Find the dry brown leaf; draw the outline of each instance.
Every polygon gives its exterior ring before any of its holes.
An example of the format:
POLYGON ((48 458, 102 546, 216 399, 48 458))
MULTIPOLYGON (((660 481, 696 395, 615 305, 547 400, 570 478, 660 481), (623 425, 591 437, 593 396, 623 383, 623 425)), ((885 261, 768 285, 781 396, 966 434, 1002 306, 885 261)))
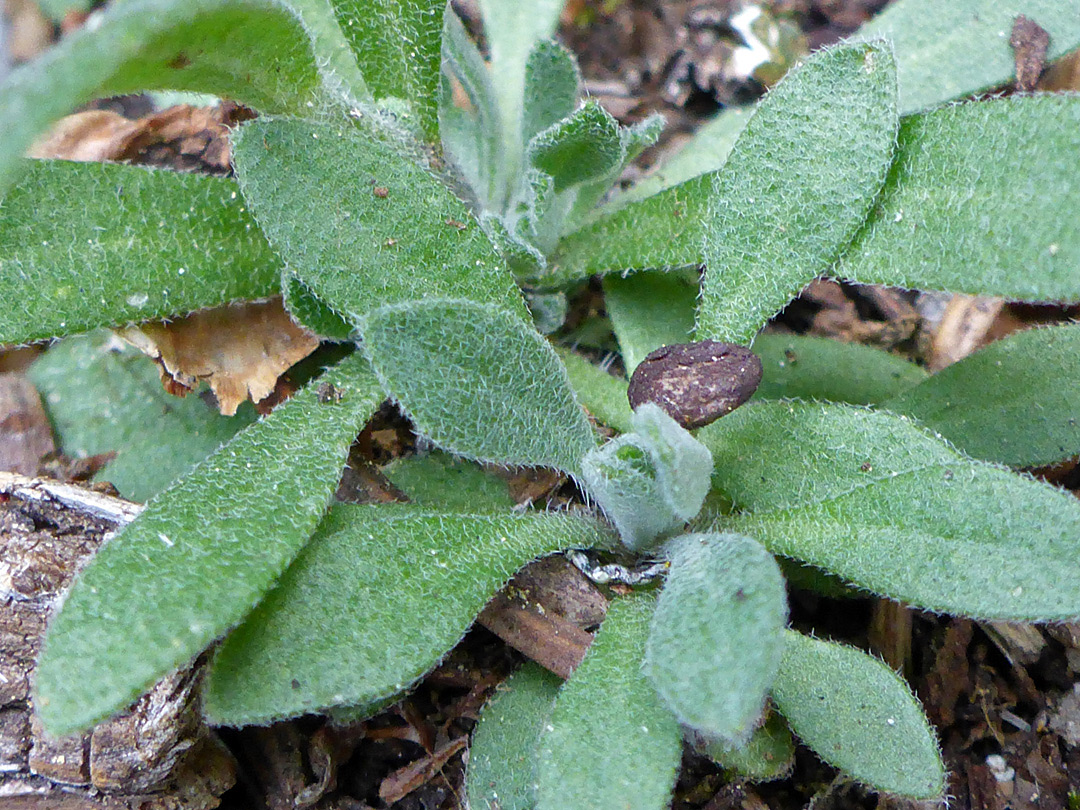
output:
POLYGON ((28 150, 27 157, 43 159, 61 159, 77 161, 97 161, 114 160, 125 151, 142 128, 139 122, 130 120, 115 112, 103 110, 89 110, 64 117, 55 123, 46 134, 38 139, 28 150))
POLYGON ((54 34, 52 24, 44 15, 34 0, 4 0, 2 11, 7 18, 8 27, 7 38, 7 48, 12 61, 16 63, 26 62, 38 55, 52 43, 54 34))
POLYGON ((216 397, 222 414, 234 415, 239 404, 248 399, 257 402, 272 393, 279 377, 285 370, 314 351, 319 342, 316 336, 294 323, 284 308, 281 297, 264 301, 235 304, 196 312, 167 323, 150 322, 117 331, 123 338, 160 363, 164 388, 172 393, 183 395, 203 381, 207 382, 216 397))

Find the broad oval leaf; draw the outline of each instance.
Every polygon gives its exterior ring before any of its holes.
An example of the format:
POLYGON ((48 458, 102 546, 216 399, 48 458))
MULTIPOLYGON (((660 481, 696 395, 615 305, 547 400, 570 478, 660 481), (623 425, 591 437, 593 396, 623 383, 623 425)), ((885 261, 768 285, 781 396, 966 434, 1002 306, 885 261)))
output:
POLYGON ((570 116, 553 124, 530 140, 528 147, 528 158, 530 165, 540 170, 552 178, 556 194, 568 187, 602 178, 620 165, 625 152, 618 122, 595 101, 588 101, 570 116))
POLYGON ((758 399, 812 399, 853 404, 876 404, 913 387, 927 379, 928 375, 922 368, 898 356, 865 345, 802 335, 762 334, 754 341, 753 350, 763 362, 763 377, 754 397, 758 399))
POLYGON ((262 118, 247 125, 234 136, 236 165, 241 187, 266 235, 299 280, 320 301, 356 326, 371 310, 389 304, 429 297, 465 298, 496 305, 529 319, 521 294, 467 207, 421 166, 346 120, 336 125, 306 121, 262 118))
POLYGON ((918 385, 882 403, 885 408, 913 416, 976 458, 1018 466, 1035 466, 1051 463, 1080 453, 1080 403, 1075 394, 1080 387, 1080 325, 1072 324, 1017 332, 949 366, 918 385))
POLYGON ((667 710, 640 668, 656 600, 652 594, 639 593, 612 601, 600 630, 581 664, 559 692, 554 710, 540 740, 536 810, 612 810, 662 810, 669 806, 682 750, 681 733, 675 717, 667 710))
POLYGON ((892 41, 896 50, 901 113, 906 114, 1004 84, 1014 77, 1015 55, 1010 43, 1010 32, 1017 16, 1023 14, 1043 27, 1051 35, 1047 58, 1054 59, 1080 45, 1080 4, 1075 0, 953 0, 943 3, 938 0, 897 0, 855 33, 860 37, 886 37, 892 41))
POLYGON ((123 708, 156 679, 187 662, 246 615, 288 565, 316 527, 337 484, 351 442, 384 396, 359 352, 325 373, 319 381, 332 383, 342 394, 340 401, 322 402, 313 383, 264 419, 245 430, 195 468, 193 472, 158 497, 82 570, 48 629, 36 674, 35 708, 50 734, 64 734, 84 728, 123 708))
POLYGON ((27 375, 42 394, 53 427, 65 455, 79 458, 113 451, 118 455, 95 475, 95 480, 111 482, 124 498, 142 502, 159 493, 255 419, 254 411, 247 405, 235 417, 225 417, 198 396, 177 397, 164 392, 156 364, 111 333, 106 332, 70 338, 50 347, 30 368, 27 375))
POLYGON ((395 97, 409 101, 416 111, 418 129, 429 139, 438 140, 437 99, 440 78, 441 46, 445 0, 332 0, 332 5, 343 33, 351 46, 368 90, 378 99, 395 97))
POLYGON ((555 676, 532 662, 528 662, 497 688, 496 694, 483 709, 470 746, 466 782, 468 805, 473 810, 534 810, 535 800, 537 747, 543 726, 549 719, 561 681, 555 676))
POLYGON ((881 791, 922 799, 938 799, 945 789, 945 771, 935 737, 919 703, 903 680, 885 664, 856 649, 786 631, 782 662, 772 689, 773 700, 800 740, 830 764, 839 768, 852 777, 881 791))
POLYGON ((0 120, 5 121, 4 140, 0 153, 0 193, 6 190, 20 169, 20 159, 35 137, 55 120, 96 97, 151 90, 190 90, 235 99, 265 112, 301 112, 316 98, 319 76, 309 37, 300 19, 287 3, 273 0, 128 0, 105 9, 99 24, 80 28, 34 61, 14 70, 0 86, 0 120))
POLYGON ((0 309, 0 343, 25 342, 108 326, 175 315, 236 300, 267 297, 279 291, 281 264, 246 209, 233 180, 127 166, 61 161, 23 161, 28 173, 0 202, 0 298, 10 304, 0 309))
POLYGON ((682 724, 711 739, 723 739, 735 744, 746 743, 761 717, 768 691, 780 661, 787 610, 784 581, 774 558, 757 542, 741 535, 708 533, 681 535, 664 545, 664 554, 671 566, 653 618, 646 651, 645 671, 665 703, 682 724))
POLYGON ((706 274, 697 317, 697 337, 749 345, 760 328, 811 280, 826 271, 839 256, 865 218, 884 180, 894 152, 897 125, 895 64, 890 47, 878 42, 834 47, 820 51, 790 73, 766 95, 740 135, 722 169, 715 174, 705 227, 706 274))
POLYGON ((1080 151, 1080 97, 1047 94, 966 103, 903 119, 898 138, 897 159, 869 219, 832 274, 860 282, 1001 296, 1021 300, 1080 301, 1080 218, 1070 214, 1080 208, 1080 176, 1076 159, 1080 151))
POLYGON ((403 692, 439 662, 463 636, 484 605, 521 566, 538 557, 564 548, 593 546, 606 540, 605 533, 594 520, 558 514, 472 515, 433 512, 406 505, 346 506, 334 506, 309 544, 244 623, 228 636, 214 659, 206 689, 204 711, 214 724, 242 726, 339 706, 377 706, 403 692))
POLYGON ((1080 534, 1080 503, 1067 492, 960 454, 944 441, 904 417, 846 406, 788 402, 748 404, 697 434, 715 455, 714 484, 745 511, 723 525, 759 539, 770 551, 819 566, 860 587, 928 609, 1001 620, 1066 620, 1080 615, 1080 565, 1076 553, 1076 539, 1080 534))
POLYGON ((520 318, 502 309, 467 301, 427 300, 383 308, 372 313, 363 323, 364 347, 387 390, 399 401, 421 432, 448 451, 480 461, 554 467, 578 475, 581 457, 596 445, 595 435, 569 384, 565 370, 549 343, 520 318))

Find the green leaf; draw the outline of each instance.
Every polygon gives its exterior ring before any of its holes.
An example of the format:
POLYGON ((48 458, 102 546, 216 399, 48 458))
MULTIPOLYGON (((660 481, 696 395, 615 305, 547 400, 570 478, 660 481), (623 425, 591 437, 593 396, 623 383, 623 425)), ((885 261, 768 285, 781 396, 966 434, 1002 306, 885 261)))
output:
POLYGON ((1004 84, 1014 78, 1015 58, 1009 43, 1011 30, 1016 16, 1023 14, 1043 27, 1050 35, 1049 59, 1055 59, 1080 45, 1080 3, 1070 0, 956 0, 944 4, 934 0, 897 0, 856 32, 859 37, 886 37, 892 40, 896 50, 901 113, 906 114, 1004 84))
POLYGON ((128 322, 166 317, 235 300, 265 297, 278 293, 281 264, 243 206, 236 184, 230 180, 125 166, 61 161, 24 161, 29 174, 0 201, 0 298, 8 304, 0 309, 0 343, 23 342, 128 322))
POLYGON ((312 47, 317 57, 318 66, 324 88, 332 98, 337 98, 349 105, 371 100, 371 96, 350 46, 338 24, 333 7, 333 0, 279 0, 299 17, 311 40, 312 47))
POLYGON ((784 646, 783 631, 788 618, 784 581, 775 560, 759 543, 747 537, 730 534, 685 534, 667 542, 663 551, 671 566, 655 612, 646 650, 645 671, 666 705, 684 725, 711 739, 721 739, 737 744, 747 742, 761 716, 784 646))
POLYGON ((466 783, 468 806, 474 810, 534 810, 536 780, 535 761, 540 734, 551 713, 560 683, 559 679, 532 662, 527 663, 499 686, 495 695, 483 710, 470 747, 466 783))
POLYGON ((287 270, 282 275, 281 279, 284 295, 284 304, 294 320, 324 338, 335 341, 347 341, 354 336, 355 329, 342 314, 336 311, 316 296, 295 274, 287 270))
POLYGON ((1048 464, 1080 453, 1080 405, 1074 393, 1080 388, 1080 325, 1071 324, 1017 332, 947 367, 920 384, 883 403, 884 408, 913 416, 976 458, 1018 466, 1034 466, 1048 464))
POLYGON ((443 19, 446 0, 331 0, 341 28, 352 49, 368 88, 377 99, 396 97, 409 101, 416 111, 419 129, 429 139, 435 141, 438 137, 437 100, 440 77, 443 19))
POLYGON ((662 810, 669 806, 681 755, 681 734, 677 721, 665 707, 640 668, 655 604, 654 595, 640 593, 613 601, 599 632, 580 666, 559 692, 553 713, 540 740, 536 810, 611 810, 662 810))
POLYGON ((765 322, 815 277, 827 271, 862 224, 884 180, 893 156, 897 126, 895 65, 890 48, 879 42, 832 47, 818 52, 782 80, 764 98, 737 141, 723 168, 715 176, 705 230, 705 261, 707 268, 697 320, 697 337, 748 345, 765 322))
POLYGON ((1080 300, 1080 219, 1070 214, 1080 208, 1080 175, 1075 164, 1080 145, 1080 97, 1049 95, 1007 98, 953 106, 904 119, 899 135, 897 158, 871 217, 832 274, 853 280, 923 289, 943 289, 1026 300, 1080 300))
POLYGON ((744 746, 736 747, 717 741, 698 746, 698 750, 726 770, 734 771, 741 776, 758 781, 767 781, 785 778, 794 766, 794 742, 789 727, 779 715, 771 711, 764 724, 753 731, 749 740, 744 746))
POLYGON ((854 404, 875 404, 911 388, 927 379, 928 375, 922 368, 895 355, 867 346, 818 337, 772 334, 762 334, 754 341, 753 350, 763 362, 763 378, 754 396, 759 399, 813 399, 854 404))
POLYGON ((627 381, 613 376, 601 368, 596 366, 583 357, 569 350, 557 348, 557 352, 564 363, 572 387, 581 403, 599 422, 620 432, 632 431, 632 421, 633 412, 629 405, 627 393, 628 387, 627 381))
POLYGON ((1080 502, 1064 491, 962 455, 937 436, 904 417, 847 406, 791 402, 763 402, 746 405, 697 433, 715 457, 713 484, 745 512, 724 522, 725 529, 752 535, 774 553, 796 558, 827 570, 857 586, 931 610, 1002 620, 1063 620, 1080 615, 1080 564, 1074 551, 1080 531, 1080 502))
POLYGON ((340 402, 320 403, 315 384, 308 386, 266 418, 248 428, 208 458, 180 482, 153 500, 139 517, 107 544, 81 573, 49 627, 37 669, 35 708, 50 734, 61 735, 85 728, 121 709, 161 676, 189 661, 247 614, 296 555, 317 525, 336 486, 351 442, 384 396, 360 355, 356 353, 321 377, 343 392, 340 402))
POLYGON ((854 648, 811 638, 789 630, 786 634, 782 663, 771 693, 775 704, 802 742, 814 750, 824 761, 846 772, 850 776, 881 791, 923 799, 938 799, 945 789, 945 771, 935 737, 918 702, 904 681, 887 665, 854 648))
POLYGON ((676 531, 700 511, 708 490, 712 459, 707 449, 656 404, 650 402, 639 406, 631 418, 632 432, 626 433, 587 454, 582 461, 582 478, 590 494, 617 527, 623 543, 638 553, 656 545, 657 539, 676 531))
POLYGON ((302 112, 316 97, 319 78, 307 31, 287 4, 270 0, 125 0, 106 9, 97 25, 83 27, 33 61, 13 71, 0 86, 0 119, 6 123, 0 156, 0 193, 6 191, 24 165, 20 159, 35 138, 52 122, 93 98, 149 90, 192 90, 237 100, 264 112, 302 112))
POLYGON ((424 454, 398 458, 383 468, 383 472, 392 483, 407 494, 412 502, 427 509, 467 513, 488 512, 506 513, 515 506, 506 481, 472 462, 435 451, 424 454))
POLYGON ((94 478, 112 483, 125 498, 142 502, 159 493, 255 419, 254 409, 245 406, 236 417, 224 417, 195 394, 182 399, 164 392, 156 365, 140 352, 132 348, 110 332, 70 338, 54 345, 30 367, 29 376, 44 398, 52 426, 65 453, 76 458, 116 451, 117 455, 94 478))
POLYGON ((529 143, 528 153, 530 164, 550 176, 554 182, 554 190, 558 192, 572 186, 601 178, 619 166, 625 151, 620 138, 618 122, 595 101, 587 101, 577 112, 536 135, 529 143))
POLYGON ((551 347, 531 326, 504 310, 467 301, 426 300, 375 310, 364 323, 364 347, 385 387, 407 411, 419 431, 450 452, 478 460, 507 464, 551 466, 577 475, 581 457, 597 444, 593 431, 571 388, 564 368, 551 347))
POLYGON ((405 691, 458 643, 485 604, 522 565, 540 556, 570 547, 589 547, 604 541, 604 533, 594 520, 557 514, 482 516, 429 512, 409 506, 385 504, 376 506, 339 505, 331 510, 312 540, 247 620, 226 639, 213 661, 203 707, 212 723, 230 725, 263 724, 279 718, 342 706, 376 706, 405 691))
POLYGON ((526 66, 523 105, 522 138, 526 144, 537 134, 574 113, 579 97, 580 74, 575 59, 567 50, 554 40, 540 40, 533 47, 526 66))
POLYGON ((603 278, 605 307, 618 340, 627 374, 631 375, 647 354, 663 345, 687 343, 693 339, 694 313, 700 288, 682 273, 652 271, 634 273, 624 277, 614 274, 603 278))
POLYGON ((242 189, 267 236, 293 272, 320 301, 355 325, 373 309, 388 304, 428 297, 464 298, 495 304, 529 318, 519 291, 466 206, 423 168, 345 120, 338 125, 262 118, 242 128, 236 136, 234 158, 242 189))

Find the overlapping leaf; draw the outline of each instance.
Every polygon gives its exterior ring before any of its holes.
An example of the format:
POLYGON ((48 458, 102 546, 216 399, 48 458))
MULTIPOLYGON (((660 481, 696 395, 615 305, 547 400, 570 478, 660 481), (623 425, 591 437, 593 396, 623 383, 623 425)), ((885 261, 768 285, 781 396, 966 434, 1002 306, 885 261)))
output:
POLYGON ((435 451, 424 454, 398 458, 382 469, 389 480, 406 494, 411 502, 429 510, 450 511, 465 513, 509 512, 514 506, 507 482, 493 473, 472 462, 435 451))
POLYGON ((693 338, 694 315, 699 289, 696 279, 687 278, 685 273, 646 271, 631 274, 625 277, 614 274, 604 278, 605 308, 617 336, 627 374, 631 374, 648 353, 664 345, 690 342, 693 338))
POLYGON ((572 387, 583 406, 601 423, 621 432, 632 431, 632 420, 633 412, 629 405, 627 395, 628 385, 626 380, 618 378, 591 363, 579 354, 561 348, 558 352, 564 364, 572 387))
POLYGON ((21 168, 20 159, 35 137, 55 120, 95 97, 158 89, 199 91, 238 100, 264 112, 301 112, 316 96, 319 84, 317 63, 304 25, 288 4, 275 0, 132 0, 107 8, 99 24, 79 29, 34 61, 12 72, 0 87, 0 119, 6 123, 0 155, 0 194, 7 190, 21 168))
POLYGON ((686 534, 667 542, 663 551, 671 566, 657 605, 646 649, 645 671, 665 703, 682 724, 707 737, 737 744, 746 743, 758 722, 784 647, 783 630, 787 620, 787 604, 783 578, 773 557, 755 540, 735 534, 686 534))
POLYGON ((773 702, 801 740, 826 761, 851 776, 882 791, 923 799, 937 799, 945 789, 945 772, 935 737, 918 703, 903 680, 885 664, 856 649, 787 631, 781 665, 773 686, 773 702))
POLYGON ((1080 150, 1080 99, 1064 94, 999 99, 953 106, 905 119, 899 133, 897 160, 868 221, 833 273, 860 282, 967 292, 1025 300, 1080 300, 1080 218, 1066 214, 1080 208, 1080 174, 1076 170, 1076 157, 1080 150))
POLYGON ((35 709, 50 733, 62 734, 84 728, 123 708, 155 680, 187 662, 246 615, 300 550, 318 523, 335 488, 351 442, 384 396, 362 357, 356 353, 323 375, 342 395, 339 401, 320 402, 316 385, 310 385, 268 417, 248 428, 204 461, 182 481, 152 501, 143 513, 95 557, 76 581, 50 627, 37 669, 35 709))
POLYGON ((246 210, 237 185, 230 180, 124 166, 48 161, 23 161, 29 174, 0 201, 0 298, 6 303, 0 310, 0 343, 29 341, 134 321, 161 318, 236 300, 264 297, 278 293, 281 264, 246 210))
POLYGON ((681 732, 673 715, 667 710, 640 668, 655 604, 652 594, 637 594, 611 602, 605 620, 581 665, 559 692, 554 711, 540 740, 536 810, 607 810, 616 806, 622 810, 661 810, 668 807, 681 755, 681 732))
POLYGON ((338 505, 330 512, 316 534, 269 595, 225 641, 213 662, 203 708, 212 722, 229 725, 260 723, 337 706, 375 706, 403 691, 433 667, 461 639, 484 604, 523 565, 536 557, 570 547, 590 547, 605 540, 605 533, 595 521, 558 514, 484 516, 431 512, 409 506, 386 504, 375 506, 338 505))
POLYGON ((902 417, 847 406, 789 402, 764 402, 748 404, 698 433, 715 458, 714 484, 745 512, 725 524, 760 540, 770 551, 809 562, 869 590, 933 610, 1006 620, 1055 620, 1080 616, 1080 567, 1076 555, 1076 537, 1080 536, 1080 502, 1060 490, 962 455, 939 438, 902 417))

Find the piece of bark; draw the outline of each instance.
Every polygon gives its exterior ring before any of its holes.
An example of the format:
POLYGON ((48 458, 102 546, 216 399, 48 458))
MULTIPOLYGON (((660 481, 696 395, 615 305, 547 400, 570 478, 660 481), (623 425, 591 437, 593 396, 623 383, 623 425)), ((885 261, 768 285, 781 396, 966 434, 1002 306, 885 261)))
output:
POLYGON ((50 423, 41 403, 40 397, 34 386, 22 373, 0 373, 0 469, 25 475, 33 475, 37 472, 41 459, 56 451, 50 423))
POLYGON ((128 709, 85 733, 57 739, 48 737, 33 716, 29 684, 47 617, 74 576, 106 539, 140 513, 142 507, 95 491, 68 484, 24 477, 0 472, 0 671, 6 680, 0 692, 0 757, 4 758, 4 772, 0 774, 0 794, 7 802, 17 796, 26 808, 78 807, 105 810, 137 807, 146 810, 206 810, 217 806, 221 796, 235 781, 235 762, 200 718, 196 699, 201 667, 189 668, 164 678, 128 709))
POLYGON ((1035 90, 1040 77, 1045 67, 1050 34, 1037 23, 1023 15, 1018 15, 1015 19, 1009 42, 1014 51, 1016 78, 1016 90, 1023 92, 1031 92, 1035 90))

